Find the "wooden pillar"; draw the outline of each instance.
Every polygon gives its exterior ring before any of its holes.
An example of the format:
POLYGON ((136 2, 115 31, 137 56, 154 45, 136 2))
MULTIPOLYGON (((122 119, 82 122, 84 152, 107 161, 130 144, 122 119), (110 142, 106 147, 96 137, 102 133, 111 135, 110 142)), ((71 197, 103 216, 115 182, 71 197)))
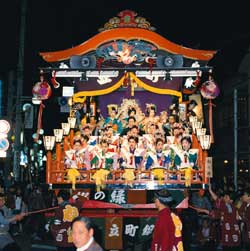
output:
POLYGON ((203 168, 202 167, 203 171, 202 169, 203 173, 203 181, 204 181, 203 183, 207 184, 208 182, 208 178, 206 176, 206 159, 208 156, 208 152, 205 150, 203 150, 202 158, 202 162, 203 168))
POLYGON ((56 144, 56 169, 57 171, 61 169, 60 167, 61 161, 61 144, 62 143, 58 142, 56 144))
POLYGON ((71 148, 73 148, 74 134, 74 130, 72 129, 70 129, 70 144, 71 148))
POLYGON ((64 136, 64 142, 63 146, 64 148, 64 152, 69 150, 70 148, 69 144, 70 146, 69 141, 69 136, 64 136))
POLYGON ((203 157, 203 151, 199 142, 195 134, 193 132, 192 137, 192 148, 198 149, 198 159, 197 161, 198 167, 203 167, 204 160, 203 157))
POLYGON ((47 151, 46 158, 47 156, 46 169, 46 183, 48 184, 52 183, 51 180, 51 175, 52 167, 51 169, 52 165, 52 153, 51 151, 47 151))

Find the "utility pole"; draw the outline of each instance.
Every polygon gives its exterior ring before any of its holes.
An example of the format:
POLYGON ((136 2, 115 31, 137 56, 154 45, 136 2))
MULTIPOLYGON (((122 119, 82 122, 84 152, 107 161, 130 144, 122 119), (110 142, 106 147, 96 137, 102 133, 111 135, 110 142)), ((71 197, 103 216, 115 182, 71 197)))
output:
POLYGON ((234 90, 234 99, 233 97, 234 103, 234 181, 235 189, 237 192, 238 188, 238 91, 236 87, 234 90))
POLYGON ((18 60, 17 71, 17 78, 16 99, 16 107, 15 128, 14 154, 13 171, 13 172, 15 180, 19 180, 19 175, 20 173, 19 168, 19 164, 21 145, 20 139, 22 124, 22 97, 23 91, 24 69, 24 52, 25 34, 26 18, 27 0, 22 0, 21 3, 20 27, 19 44, 18 60))

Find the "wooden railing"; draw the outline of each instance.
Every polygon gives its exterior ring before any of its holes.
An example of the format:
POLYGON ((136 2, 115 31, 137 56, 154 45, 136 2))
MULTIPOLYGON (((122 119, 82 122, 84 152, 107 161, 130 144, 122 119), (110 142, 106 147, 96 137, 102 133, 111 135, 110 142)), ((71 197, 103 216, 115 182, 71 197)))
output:
MULTIPOLYGON (((164 178, 160 180, 154 176, 153 172, 149 170, 142 171, 134 170, 135 179, 128 183, 133 184, 146 184, 154 182, 161 184, 185 184, 185 176, 183 171, 176 171, 164 170, 164 178)), ((62 170, 56 170, 56 162, 52 162, 51 170, 50 173, 49 178, 47 181, 48 184, 68 184, 69 182, 67 178, 67 171, 62 164, 62 170)), ((111 170, 109 174, 106 177, 103 183, 106 184, 126 184, 126 180, 123 178, 124 170, 111 170)), ((95 180, 92 178, 97 170, 93 169, 91 170, 77 170, 80 172, 80 176, 77 180, 77 184, 95 184, 95 180)), ((192 170, 192 179, 191 184, 204 184, 204 180, 202 179, 203 175, 203 170, 192 170)))
MULTIPOLYGON (((46 184, 69 184, 67 177, 67 170, 64 165, 64 159, 65 153, 62 149, 66 148, 62 145, 60 155, 58 149, 56 151, 53 157, 51 152, 47 152, 46 175, 46 184)), ((168 170, 164 170, 164 178, 160 180, 153 176, 153 172, 150 170, 134 170, 135 179, 129 183, 132 184, 150 184, 154 183, 163 184, 176 184, 185 185, 185 176, 184 172, 180 170, 174 171, 168 170)), ((203 151, 195 135, 194 134, 192 138, 193 142, 193 148, 198 148, 198 164, 199 170, 192 170, 191 184, 207 184, 207 179, 205 175, 205 163, 207 155, 207 151, 203 151)), ((123 177, 124 170, 111 170, 103 182, 105 184, 126 184, 126 181, 123 177)), ((78 170, 80 172, 80 176, 77 180, 77 184, 95 184, 95 179, 94 181, 93 176, 97 170, 96 169, 86 170, 81 170, 81 166, 78 170)))

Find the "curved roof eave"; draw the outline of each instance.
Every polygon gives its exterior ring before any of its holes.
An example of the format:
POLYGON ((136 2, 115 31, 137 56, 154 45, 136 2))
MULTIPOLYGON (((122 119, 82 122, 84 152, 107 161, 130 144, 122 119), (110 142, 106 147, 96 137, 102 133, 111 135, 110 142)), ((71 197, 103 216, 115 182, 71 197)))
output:
POLYGON ((213 58, 217 51, 207 50, 201 50, 193 49, 181 46, 169 41, 169 40, 154 32, 149 30, 138 28, 117 28, 115 29, 107 30, 100 33, 94 36, 88 40, 81 44, 72 48, 64 50, 52 52, 40 52, 39 55, 42 56, 45 61, 50 62, 54 62, 61 61, 69 59, 73 55, 80 55, 85 54, 91 51, 96 50, 97 47, 106 42, 113 41, 120 39, 128 40, 135 39, 144 40, 149 42, 155 45, 160 49, 165 50, 171 53, 183 55, 184 57, 196 60, 201 60, 208 61, 213 58))

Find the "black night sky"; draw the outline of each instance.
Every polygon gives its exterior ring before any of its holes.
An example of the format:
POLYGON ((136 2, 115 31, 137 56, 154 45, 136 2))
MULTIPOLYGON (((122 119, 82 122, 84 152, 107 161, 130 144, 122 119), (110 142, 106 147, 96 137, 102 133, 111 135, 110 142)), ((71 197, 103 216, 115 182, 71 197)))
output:
MULTIPOLYGON (((98 29, 104 25, 109 19, 115 16, 121 11, 127 9, 133 10, 140 16, 144 17, 156 28, 156 32, 171 41, 180 45, 194 49, 213 50, 218 50, 217 54, 209 63, 214 69, 215 80, 221 81, 227 77, 235 73, 243 56, 248 50, 250 40, 249 9, 245 6, 247 1, 240 1, 231 3, 227 1, 162 1, 156 0, 152 1, 126 0, 128 1, 110 0, 103 1, 63 0, 27 0, 27 5, 25 35, 24 72, 25 77, 24 82, 24 95, 28 96, 32 96, 32 87, 39 79, 39 67, 48 67, 49 65, 39 56, 39 52, 67 49, 82 43, 98 33, 98 29)), ((20 19, 20 6, 21 0, 0 1, 1 11, 0 19, 1 31, 0 74, 4 74, 11 69, 16 69, 18 58, 20 19)))
MULTIPOLYGON (((25 71, 27 75, 33 77, 26 79, 29 81, 36 81, 37 68, 40 66, 47 66, 45 62, 39 57, 38 53, 42 51, 53 51, 65 49, 78 45, 87 40, 98 33, 98 28, 102 27, 109 19, 117 15, 121 10, 128 9, 134 10, 140 16, 144 17, 156 28, 156 32, 173 42, 190 48, 210 50, 218 50, 216 57, 209 63, 220 66, 227 64, 228 71, 234 71, 239 59, 246 50, 246 45, 250 39, 250 29, 248 17, 248 9, 245 5, 246 1, 241 1, 230 3, 227 1, 213 1, 141 1, 135 0, 119 1, 115 0, 97 1, 88 1, 76 0, 72 1, 64 0, 27 0, 27 6, 25 44, 25 71)), ((16 67, 17 61, 19 39, 20 17, 20 4, 21 0, 10 0, 8 1, 1 1, 1 10, 0 21, 2 34, 1 39, 1 72, 16 67)))

